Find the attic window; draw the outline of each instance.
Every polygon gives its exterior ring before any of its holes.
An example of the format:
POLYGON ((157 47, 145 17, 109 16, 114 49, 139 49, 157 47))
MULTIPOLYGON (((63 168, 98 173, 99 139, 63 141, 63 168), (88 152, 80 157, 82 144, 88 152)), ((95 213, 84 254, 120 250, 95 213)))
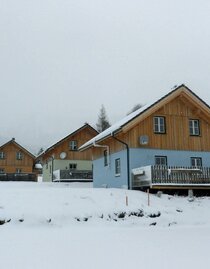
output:
POLYGON ((5 154, 2 150, 0 153, 0 159, 5 159, 5 154))
POLYGON ((199 136, 200 134, 200 127, 199 120, 195 119, 190 119, 189 122, 189 131, 191 136, 199 136))
POLYGON ((69 146, 70 150, 75 151, 77 150, 77 141, 75 140, 73 140, 69 142, 69 146))
POLYGON ((165 122, 165 117, 159 116, 155 116, 153 119, 153 125, 154 133, 160 134, 164 134, 166 133, 165 122))
POLYGON ((23 159, 23 155, 22 152, 17 152, 16 155, 16 159, 18 160, 22 160, 23 159))

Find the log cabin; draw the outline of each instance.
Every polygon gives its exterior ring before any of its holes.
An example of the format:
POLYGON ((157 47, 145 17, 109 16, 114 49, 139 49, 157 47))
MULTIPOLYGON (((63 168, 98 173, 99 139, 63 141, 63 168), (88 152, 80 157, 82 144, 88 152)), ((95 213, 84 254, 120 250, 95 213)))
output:
POLYGON ((90 150, 83 152, 78 151, 78 148, 83 144, 98 134, 98 132, 91 126, 87 122, 81 127, 74 131, 59 141, 49 147, 37 157, 36 163, 41 162, 43 169, 43 182, 70 181, 92 181, 93 176, 92 173, 92 155, 90 150))
POLYGON ((163 97, 140 108, 95 137, 80 147, 81 151, 92 149, 94 173, 93 183, 94 187, 111 187, 133 189, 151 188, 156 189, 169 189, 176 188, 189 189, 210 188, 210 107, 200 98, 186 86, 182 84, 171 91, 163 97))
POLYGON ((1 146, 0 147, 0 181, 36 181, 37 179, 37 174, 34 168, 34 166, 35 156, 15 141, 15 137, 9 141, 1 146))

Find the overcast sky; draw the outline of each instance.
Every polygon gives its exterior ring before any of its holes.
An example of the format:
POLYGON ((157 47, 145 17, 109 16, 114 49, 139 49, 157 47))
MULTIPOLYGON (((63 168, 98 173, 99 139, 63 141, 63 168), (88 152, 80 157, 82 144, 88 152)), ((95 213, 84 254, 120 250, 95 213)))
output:
POLYGON ((36 153, 40 147, 45 147, 59 140, 87 122, 93 125, 97 122, 98 115, 101 105, 104 104, 110 122, 113 123, 125 116, 128 111, 137 103, 146 104, 152 99, 157 98, 170 91, 173 86, 184 83, 209 104, 210 102, 210 0, 204 0, 153 0, 31 0, 0 0, 0 83, 1 117, 0 139, 5 140, 15 137, 16 141, 36 153))

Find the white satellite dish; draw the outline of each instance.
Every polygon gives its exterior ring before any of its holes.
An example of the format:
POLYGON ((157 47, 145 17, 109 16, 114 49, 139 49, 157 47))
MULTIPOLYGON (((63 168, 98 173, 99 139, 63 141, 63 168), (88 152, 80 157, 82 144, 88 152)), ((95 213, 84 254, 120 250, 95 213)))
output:
POLYGON ((139 141, 141 145, 147 145, 149 141, 149 137, 146 135, 142 135, 141 137, 140 135, 139 141))
POLYGON ((66 152, 61 152, 60 155, 60 159, 65 159, 67 155, 66 152))

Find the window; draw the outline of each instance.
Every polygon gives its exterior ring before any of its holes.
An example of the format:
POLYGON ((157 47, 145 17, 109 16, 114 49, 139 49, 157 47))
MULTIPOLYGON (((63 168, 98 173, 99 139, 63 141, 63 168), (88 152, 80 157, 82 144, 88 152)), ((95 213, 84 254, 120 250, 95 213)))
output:
POLYGON ((77 164, 75 163, 70 163, 69 165, 69 169, 72 170, 76 170, 77 168, 77 164))
POLYGON ((23 155, 22 152, 17 152, 16 155, 16 159, 18 160, 22 160, 23 159, 23 155))
POLYGON ((4 173, 5 169, 4 171, 4 168, 0 168, 0 173, 4 173))
POLYGON ((120 162, 120 158, 119 158, 115 160, 115 176, 120 176, 121 171, 120 162))
POLYGON ((106 150, 104 150, 104 166, 108 166, 108 151, 106 150))
POLYGON ((155 156, 155 165, 161 165, 162 166, 167 165, 167 157, 165 156, 155 156))
POLYGON ((200 134, 200 127, 199 120, 191 119, 189 121, 189 129, 190 135, 195 136, 199 136, 200 134))
POLYGON ((157 116, 153 118, 153 121, 154 133, 164 134, 166 132, 165 127, 165 117, 163 117, 157 116))
POLYGON ((191 157, 191 166, 196 167, 201 167, 202 165, 202 158, 198 157, 191 157))
POLYGON ((74 151, 77 150, 77 141, 73 140, 69 142, 69 146, 70 150, 74 151))
POLYGON ((2 150, 0 153, 0 159, 5 159, 5 154, 2 150))
POLYGON ((21 173, 22 171, 22 169, 20 168, 16 168, 16 173, 21 173))

